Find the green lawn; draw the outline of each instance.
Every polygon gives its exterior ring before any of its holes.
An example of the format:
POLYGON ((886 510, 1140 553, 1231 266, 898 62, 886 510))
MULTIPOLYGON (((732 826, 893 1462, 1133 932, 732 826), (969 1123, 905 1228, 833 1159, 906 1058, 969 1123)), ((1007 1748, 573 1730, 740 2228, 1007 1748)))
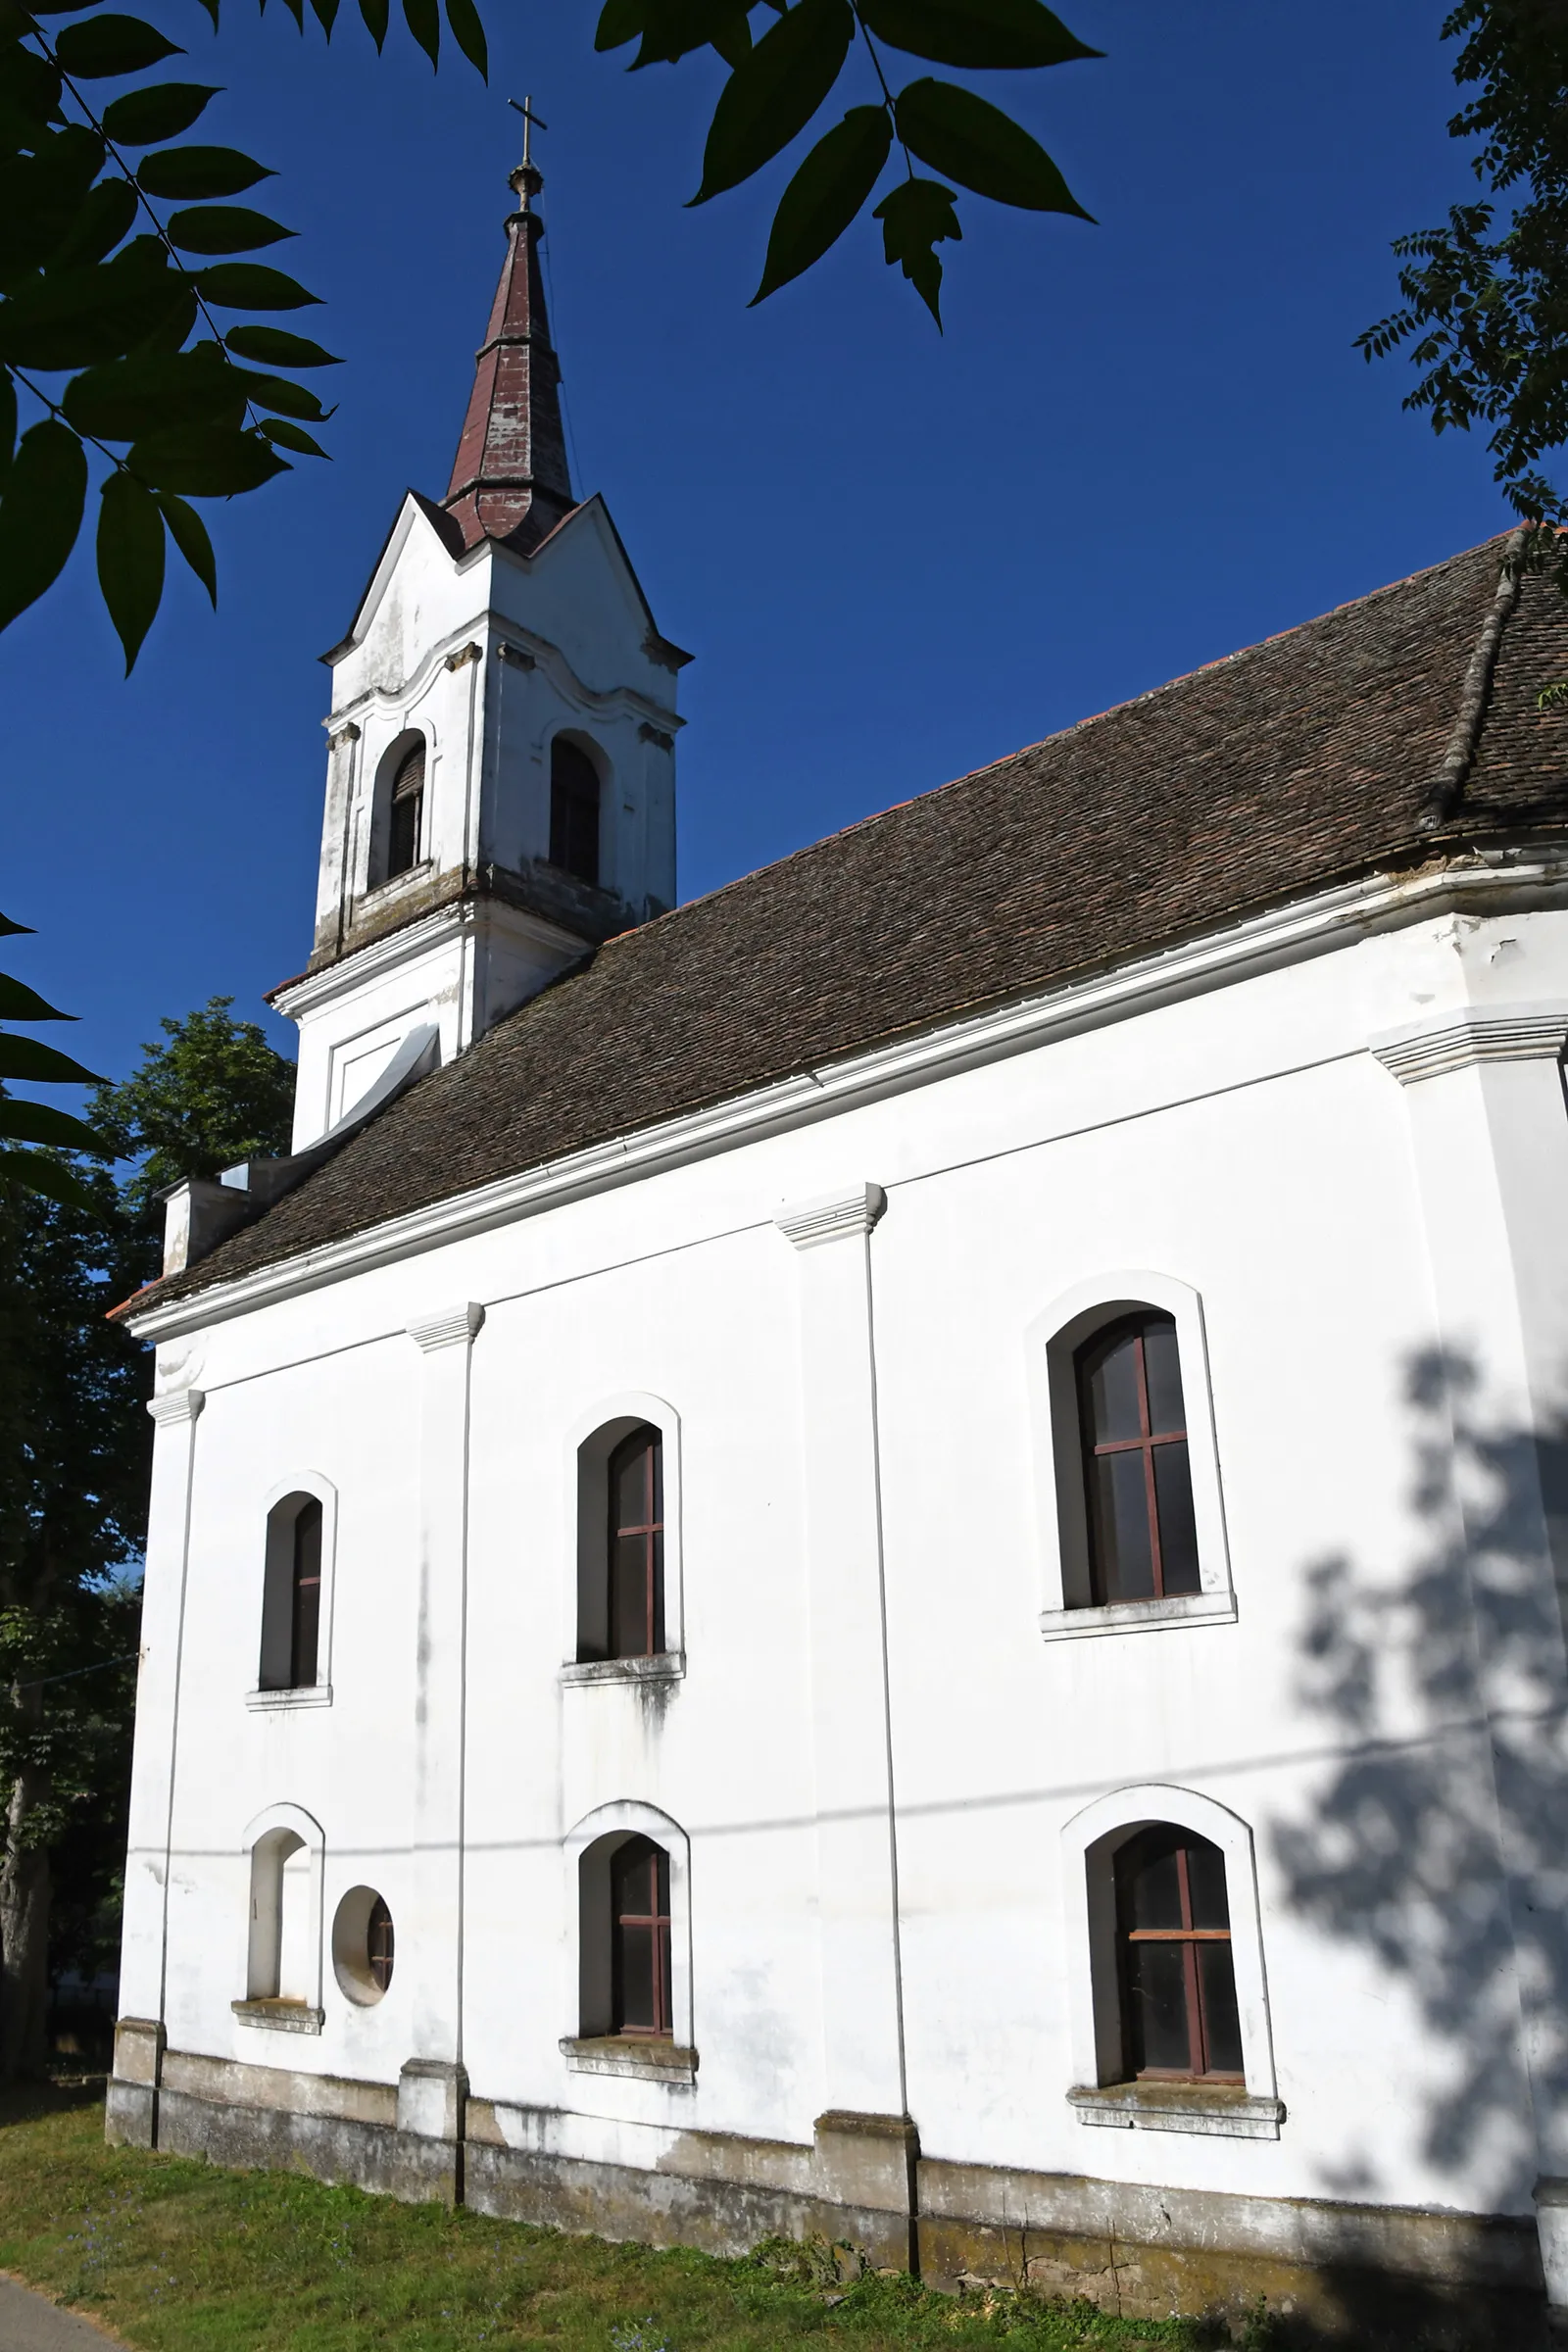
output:
POLYGON ((939 2297, 901 2278, 871 2276, 844 2289, 819 2282, 822 2264, 784 2251, 738 2262, 601 2242, 427 2207, 412 2208, 292 2175, 228 2173, 199 2162, 104 2146, 99 2085, 12 2097, 0 2104, 0 2266, 107 2324, 147 2352, 470 2352, 477 2347, 552 2347, 554 2352, 762 2352, 813 2337, 825 2352, 895 2352, 895 2348, 1006 2346, 1009 2352, 1067 2352, 1067 2347, 1194 2347, 1214 2339, 1187 2323, 1121 2322, 1089 2306, 1008 2296, 939 2297))

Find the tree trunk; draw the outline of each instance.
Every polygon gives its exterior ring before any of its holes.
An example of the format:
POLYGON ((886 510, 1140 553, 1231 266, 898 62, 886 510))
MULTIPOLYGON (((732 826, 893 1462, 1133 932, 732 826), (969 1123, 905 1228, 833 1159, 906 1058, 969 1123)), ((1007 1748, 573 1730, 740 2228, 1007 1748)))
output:
POLYGON ((0 2081, 40 2079, 47 2071, 48 1941, 51 1879, 48 1848, 26 1842, 31 1814, 48 1795, 47 1776, 29 1767, 14 1781, 7 1809, 5 1850, 0 1859, 0 2081))

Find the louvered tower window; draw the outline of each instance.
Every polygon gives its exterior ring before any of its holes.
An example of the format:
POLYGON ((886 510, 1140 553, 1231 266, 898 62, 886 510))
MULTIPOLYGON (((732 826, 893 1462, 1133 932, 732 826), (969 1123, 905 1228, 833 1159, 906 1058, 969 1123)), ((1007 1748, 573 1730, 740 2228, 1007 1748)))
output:
POLYGON ((549 862, 583 882, 599 885, 600 780, 591 759, 577 744, 558 737, 551 746, 551 813, 549 862))
POLYGON ((425 749, 422 741, 405 756, 394 777, 391 795, 386 874, 389 879, 414 867, 420 860, 425 771, 425 749))

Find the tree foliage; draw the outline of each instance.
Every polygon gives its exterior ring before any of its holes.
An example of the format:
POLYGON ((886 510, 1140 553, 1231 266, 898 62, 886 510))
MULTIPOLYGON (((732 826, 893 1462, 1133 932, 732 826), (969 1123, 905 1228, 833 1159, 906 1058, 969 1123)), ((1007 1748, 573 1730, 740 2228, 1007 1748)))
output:
POLYGON ((186 1177, 212 1178, 244 1159, 287 1152, 292 1120, 294 1067, 269 1044, 259 1024, 230 1018, 231 998, 220 996, 180 1019, 164 1018, 160 1024, 167 1042, 146 1044, 138 1068, 124 1082, 98 1085, 88 1112, 92 1131, 114 1159, 138 1163, 122 1188, 121 1199, 132 1216, 144 1216, 159 1192, 186 1177))
POLYGON ((123 1856, 139 1603, 134 1573, 144 1526, 150 1428, 141 1406, 151 1387, 151 1358, 106 1313, 157 1270, 154 1194, 185 1176, 211 1175, 243 1155, 286 1149, 292 1071, 255 1024, 231 1019, 228 999, 218 998, 181 1019, 163 1021, 164 1041, 145 1047, 138 1068, 121 1085, 98 1085, 85 1128, 100 1157, 133 1163, 118 1187, 108 1169, 46 1152, 40 1156, 74 1178, 75 1193, 0 1188, 0 2074, 34 2073, 42 2066, 50 1958, 90 1970, 113 1949, 120 1864, 123 1856))
MULTIPOLYGON (((1434 430, 1486 428, 1495 478, 1521 520, 1545 526, 1530 534, 1530 561, 1568 594, 1568 501, 1541 469, 1540 460, 1568 440, 1568 15, 1557 0, 1464 0, 1445 19, 1444 35, 1461 43, 1453 74, 1469 100, 1448 123, 1451 136, 1476 142, 1472 166, 1483 199, 1450 208, 1447 223, 1396 241, 1401 305, 1357 340, 1369 361, 1406 346, 1420 375, 1404 406, 1428 415, 1434 430)), ((1566 690, 1552 687, 1543 700, 1561 701, 1566 690)))
MULTIPOLYGON (((33 1191, 91 1214, 95 1198, 61 1152, 99 1152, 99 1139, 82 1121, 55 1106, 14 1098, 8 1090, 11 1083, 94 1084, 94 1074, 56 1048, 0 1027, 0 1198, 22 1191, 33 1191), (27 1150, 26 1146, 45 1146, 45 1151, 27 1150)), ((56 1009, 23 982, 0 973, 0 1022, 33 1023, 74 1018, 56 1009)), ((29 928, 0 914, 0 937, 23 935, 29 928)))
MULTIPOLYGON (((301 375, 339 363, 319 342, 271 321, 318 299, 286 271, 256 259, 295 233, 253 205, 232 203, 273 174, 253 157, 203 138, 186 141, 220 90, 163 73, 184 50, 152 23, 86 0, 0 0, 0 630, 46 593, 72 556, 97 486, 93 531, 99 586, 130 670, 161 605, 170 546, 217 603, 217 562, 199 502, 249 494, 289 468, 292 457, 327 455, 316 433, 333 414, 301 375)), ((1035 72, 1097 56, 1040 0, 604 0, 595 42, 604 51, 637 42, 633 70, 713 49, 730 68, 707 133, 698 204, 751 179, 817 118, 849 73, 859 73, 862 96, 816 140, 786 185, 775 212, 757 302, 811 268, 871 202, 890 159, 902 175, 873 208, 885 249, 940 322, 941 242, 961 238, 955 186, 1019 209, 1088 218, 1047 151, 1004 111, 943 75, 919 74, 896 90, 891 52, 960 69, 1035 72)), ((486 39, 473 0, 444 0, 445 24, 462 54, 484 75, 486 39)), ((440 52, 443 0, 401 0, 408 29, 435 66, 440 52)), ((389 0, 357 0, 378 50, 389 33, 389 0)), ((312 13, 329 38, 341 0, 309 0, 312 13)), ((307 0, 284 0, 303 32, 307 0)), ((217 30, 220 0, 201 0, 217 30)))

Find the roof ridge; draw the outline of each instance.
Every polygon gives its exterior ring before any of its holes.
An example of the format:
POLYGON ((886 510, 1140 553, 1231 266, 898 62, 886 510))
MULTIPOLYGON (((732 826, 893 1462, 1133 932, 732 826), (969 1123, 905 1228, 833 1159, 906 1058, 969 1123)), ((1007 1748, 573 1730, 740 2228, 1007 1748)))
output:
MULTIPOLYGON (((1305 630, 1371 604, 1462 562, 1494 545, 1500 533, 1492 538, 1425 566, 1249 644, 1222 655, 1102 710, 1088 714, 971 770, 852 821, 677 906, 655 920, 662 925, 670 924, 769 874, 827 850, 842 840, 918 804, 928 802, 1006 766, 1012 762, 1171 692, 1197 678, 1244 661, 1305 630)), ((633 925, 603 943, 599 955, 640 936, 654 924, 633 925)), ((1520 534, 1509 535, 1508 549, 1520 534)))
POLYGON ((1522 561, 1531 525, 1521 523, 1508 537, 1502 555, 1497 583, 1467 664, 1461 688, 1458 710, 1437 775, 1430 780, 1418 806, 1415 820, 1418 829, 1427 833, 1441 826, 1456 810, 1479 747, 1503 631, 1519 601, 1524 566, 1522 561))

